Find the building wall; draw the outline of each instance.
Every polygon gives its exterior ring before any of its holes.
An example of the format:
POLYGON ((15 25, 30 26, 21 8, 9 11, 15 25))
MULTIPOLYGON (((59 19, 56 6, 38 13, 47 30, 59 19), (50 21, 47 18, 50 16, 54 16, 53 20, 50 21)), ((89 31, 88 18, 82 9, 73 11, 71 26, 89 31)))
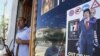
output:
POLYGON ((8 37, 6 43, 8 46, 8 48, 9 46, 11 51, 13 48, 13 43, 15 35, 15 28, 16 22, 17 10, 18 4, 18 0, 13 0, 12 9, 11 16, 9 20, 8 33, 8 37))

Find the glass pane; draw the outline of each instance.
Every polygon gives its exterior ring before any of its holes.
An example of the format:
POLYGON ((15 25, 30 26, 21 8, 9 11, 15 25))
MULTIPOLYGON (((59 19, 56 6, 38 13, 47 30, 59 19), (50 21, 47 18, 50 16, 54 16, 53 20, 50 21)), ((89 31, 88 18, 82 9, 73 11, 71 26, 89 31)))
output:
MULTIPOLYGON (((66 34, 65 36, 66 31, 65 26, 66 28, 66 19, 65 15, 64 17, 65 13, 63 14, 62 12, 58 12, 59 11, 61 11, 56 9, 58 9, 58 5, 59 6, 62 4, 56 5, 58 4, 58 0, 50 0, 51 2, 54 1, 50 8, 51 9, 46 10, 48 11, 44 10, 46 11, 44 12, 38 12, 37 20, 37 24, 36 29, 37 27, 36 32, 36 43, 35 54, 36 52, 35 56, 64 56, 65 54, 65 38, 66 34), (55 3, 55 7, 54 5, 55 3), (52 6, 53 4, 53 8, 52 6), (57 11, 58 13, 56 13, 57 11), (40 14, 42 13, 42 15, 40 14), (44 13, 46 14, 43 14, 44 13)), ((41 0, 41 1, 39 0, 39 2, 38 6, 41 2, 42 1, 44 1, 44 0, 41 0)), ((45 0, 46 2, 48 0, 45 0)), ((38 8, 40 8, 39 5, 38 8)), ((37 10, 40 11, 40 9, 37 10)), ((42 6, 41 8, 43 9, 42 6)))

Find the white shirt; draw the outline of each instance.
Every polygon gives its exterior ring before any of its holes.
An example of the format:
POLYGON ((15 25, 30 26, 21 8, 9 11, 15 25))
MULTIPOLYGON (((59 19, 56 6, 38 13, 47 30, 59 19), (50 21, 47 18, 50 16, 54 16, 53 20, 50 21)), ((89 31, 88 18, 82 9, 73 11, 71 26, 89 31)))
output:
MULTIPOLYGON (((20 38, 22 40, 29 40, 30 38, 29 39, 30 35, 30 31, 28 27, 27 29, 26 27, 21 31, 18 30, 18 31, 16 35, 16 39, 20 38)), ((19 45, 18 56, 29 56, 29 46, 27 45, 20 45, 22 44, 19 45)), ((15 56, 16 56, 17 43, 15 42, 14 55, 15 56)))
POLYGON ((85 23, 91 19, 89 18, 87 19, 85 19, 84 22, 85 23))
POLYGON ((88 25, 89 27, 89 22, 90 18, 88 18, 84 20, 84 22, 85 26, 88 21, 88 25))

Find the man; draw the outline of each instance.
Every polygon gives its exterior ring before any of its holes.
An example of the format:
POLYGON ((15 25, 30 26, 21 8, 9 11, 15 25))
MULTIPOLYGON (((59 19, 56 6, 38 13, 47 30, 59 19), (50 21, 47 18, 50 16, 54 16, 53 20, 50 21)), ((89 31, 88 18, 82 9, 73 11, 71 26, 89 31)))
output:
POLYGON ((14 56, 29 56, 29 34, 30 36, 29 32, 30 32, 28 28, 26 26, 25 28, 26 22, 26 21, 23 17, 19 17, 21 18, 18 18, 17 24, 18 30, 16 36, 15 45, 14 52, 14 56))
POLYGON ((44 56, 58 56, 58 48, 56 47, 57 43, 56 41, 50 41, 52 42, 52 46, 48 47, 46 51, 44 56))
POLYGON ((80 34, 79 39, 79 45, 80 49, 79 50, 79 54, 83 55, 87 55, 92 56, 93 54, 93 49, 94 35, 94 27, 93 27, 96 22, 93 20, 93 17, 91 17, 91 13, 89 9, 85 9, 83 13, 83 18, 80 22, 79 27, 79 36, 80 34))

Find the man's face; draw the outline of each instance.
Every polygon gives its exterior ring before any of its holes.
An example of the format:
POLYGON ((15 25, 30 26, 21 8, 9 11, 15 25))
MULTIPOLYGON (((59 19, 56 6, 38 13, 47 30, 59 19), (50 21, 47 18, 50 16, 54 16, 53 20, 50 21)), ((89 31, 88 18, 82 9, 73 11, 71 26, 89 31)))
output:
POLYGON ((85 11, 87 12, 84 12, 84 15, 85 19, 89 18, 90 16, 89 11, 85 11))
POLYGON ((24 21, 21 19, 20 18, 17 22, 17 26, 20 28, 24 27, 24 21))
POLYGON ((76 25, 79 23, 76 21, 75 24, 76 25))

